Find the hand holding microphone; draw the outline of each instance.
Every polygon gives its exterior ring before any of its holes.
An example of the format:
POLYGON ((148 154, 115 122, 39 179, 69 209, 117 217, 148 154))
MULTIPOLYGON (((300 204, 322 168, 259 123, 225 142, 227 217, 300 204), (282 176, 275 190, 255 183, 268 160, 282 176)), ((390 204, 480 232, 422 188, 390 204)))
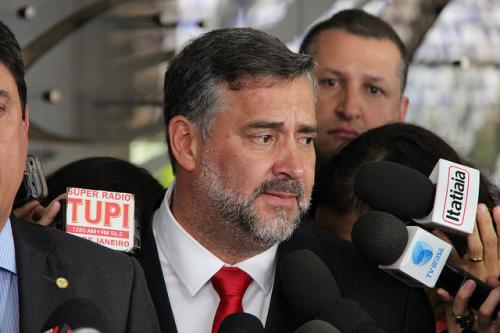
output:
MULTIPOLYGON (((477 214, 477 223, 472 234, 466 237, 466 241, 467 247, 465 253, 459 254, 457 250, 452 249, 449 261, 458 266, 484 281, 491 276, 500 276, 500 245, 499 241, 500 235, 500 206, 493 208, 493 218, 484 204, 479 204, 477 214), (497 226, 495 231, 494 223, 497 226)), ((450 243, 451 242, 448 236, 440 230, 434 230, 433 234, 450 243)))
MULTIPOLYGON (((477 310, 487 298, 492 289, 479 279, 464 271, 446 262, 451 251, 451 245, 418 227, 414 226, 406 227, 402 221, 389 213, 374 211, 361 217, 354 225, 352 235, 353 246, 364 256, 379 264, 380 268, 411 286, 426 286, 432 288, 436 286, 442 288, 454 296, 464 282, 469 279, 474 280, 476 287, 468 303, 477 310)), ((500 306, 495 313, 500 310, 500 306)))
POLYGON ((455 321, 463 328, 474 329, 474 332, 479 333, 483 333, 500 332, 500 319, 497 314, 497 310, 500 305, 500 283, 496 277, 488 280, 488 283, 494 288, 490 293, 487 298, 481 306, 478 311, 473 314, 469 311, 468 302, 476 287, 476 284, 471 280, 467 280, 464 284, 458 291, 456 296, 453 301, 451 314, 456 318, 455 321))

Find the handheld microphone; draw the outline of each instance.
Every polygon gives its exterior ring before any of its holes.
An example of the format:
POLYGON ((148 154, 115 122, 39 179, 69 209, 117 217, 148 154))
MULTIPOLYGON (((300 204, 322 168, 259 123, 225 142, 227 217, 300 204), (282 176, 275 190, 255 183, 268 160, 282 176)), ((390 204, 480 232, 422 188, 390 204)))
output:
POLYGON ((302 322, 318 319, 328 322, 344 333, 353 333, 370 332, 375 333, 384 331, 376 326, 375 322, 365 310, 354 301, 342 298, 334 278, 327 266, 312 252, 308 250, 299 250, 288 255, 282 260, 279 266, 279 271, 284 293, 293 311, 302 322))
POLYGON ((219 328, 218 333, 264 333, 264 328, 260 320, 255 316, 251 314, 243 312, 234 313, 226 317, 222 322, 219 328))
MULTIPOLYGON (((358 219, 353 227, 352 234, 353 246, 365 257, 378 264, 381 269, 392 275, 410 286, 419 287, 427 286, 431 288, 439 287, 454 295, 466 280, 471 279, 476 282, 476 288, 469 301, 469 305, 478 309, 488 296, 492 288, 471 274, 446 262, 451 251, 451 245, 419 227, 406 225, 396 217, 386 212, 372 211, 358 219)), ((500 310, 500 305, 496 310, 500 310)))
POLYGON ((368 162, 361 166, 354 178, 354 192, 360 199, 373 209, 388 212, 404 220, 413 219, 418 223, 445 230, 466 234, 472 234, 475 223, 479 192, 479 171, 475 169, 445 160, 440 159, 428 178, 416 170, 401 164, 388 161, 382 161, 368 162))
POLYGON ((40 332, 49 333, 60 333, 81 332, 96 333, 103 332, 103 333, 111 331, 111 327, 104 313, 105 313, 95 302, 87 298, 72 298, 60 304, 51 314, 47 319, 40 332))
POLYGON ((294 333, 341 333, 339 330, 332 325, 322 320, 312 320, 308 322, 307 322, 299 327, 294 333))

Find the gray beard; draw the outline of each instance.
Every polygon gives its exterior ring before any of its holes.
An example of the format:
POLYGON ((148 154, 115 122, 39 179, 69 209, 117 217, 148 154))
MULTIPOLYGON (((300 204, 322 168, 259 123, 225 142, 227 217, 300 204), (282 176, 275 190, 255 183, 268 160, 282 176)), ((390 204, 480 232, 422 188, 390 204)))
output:
POLYGON ((305 198, 303 186, 299 181, 283 178, 267 180, 263 183, 247 197, 244 195, 235 193, 230 189, 225 187, 217 174, 212 171, 209 161, 205 159, 202 162, 203 170, 199 184, 208 196, 216 214, 222 218, 225 222, 231 225, 236 226, 246 232, 254 242, 258 242, 261 247, 270 247, 289 238, 292 234, 309 208, 310 202, 309 198, 305 198), (275 216, 271 217, 265 217, 259 216, 255 206, 255 202, 259 195, 270 190, 295 193, 298 198, 298 205, 299 209, 297 213, 290 217, 288 208, 275 208, 275 216))

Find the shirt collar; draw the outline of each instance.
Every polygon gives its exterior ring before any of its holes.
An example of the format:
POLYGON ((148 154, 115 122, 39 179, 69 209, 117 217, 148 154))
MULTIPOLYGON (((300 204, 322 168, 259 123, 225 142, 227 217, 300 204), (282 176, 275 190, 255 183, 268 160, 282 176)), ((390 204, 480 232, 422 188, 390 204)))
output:
MULTIPOLYGON (((155 213, 153 227, 155 234, 155 238, 159 240, 158 245, 179 278, 193 297, 202 288, 221 267, 226 266, 230 266, 214 255, 197 241, 177 222, 170 209, 170 205, 175 184, 173 182, 169 187, 160 208, 155 213)), ((248 273, 261 289, 267 294, 272 290, 276 265, 276 260, 277 244, 267 250, 253 257, 234 265, 248 273)))
POLYGON ((8 220, 0 231, 0 267, 14 274, 18 274, 17 273, 15 258, 15 249, 13 236, 11 224, 10 219, 6 219, 8 220))

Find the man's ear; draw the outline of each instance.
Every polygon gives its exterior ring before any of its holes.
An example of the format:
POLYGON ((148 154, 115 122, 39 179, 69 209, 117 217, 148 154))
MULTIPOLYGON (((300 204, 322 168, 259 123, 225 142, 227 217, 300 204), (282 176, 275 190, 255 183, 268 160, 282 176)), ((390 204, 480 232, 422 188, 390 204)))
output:
POLYGON ((200 150, 201 142, 199 132, 196 126, 184 116, 175 116, 169 121, 168 132, 171 151, 177 162, 180 167, 188 171, 192 171, 195 167, 198 153, 200 150))
POLYGON ((399 122, 404 122, 407 114, 409 103, 409 98, 405 96, 404 95, 401 99, 400 103, 399 118, 399 122))

